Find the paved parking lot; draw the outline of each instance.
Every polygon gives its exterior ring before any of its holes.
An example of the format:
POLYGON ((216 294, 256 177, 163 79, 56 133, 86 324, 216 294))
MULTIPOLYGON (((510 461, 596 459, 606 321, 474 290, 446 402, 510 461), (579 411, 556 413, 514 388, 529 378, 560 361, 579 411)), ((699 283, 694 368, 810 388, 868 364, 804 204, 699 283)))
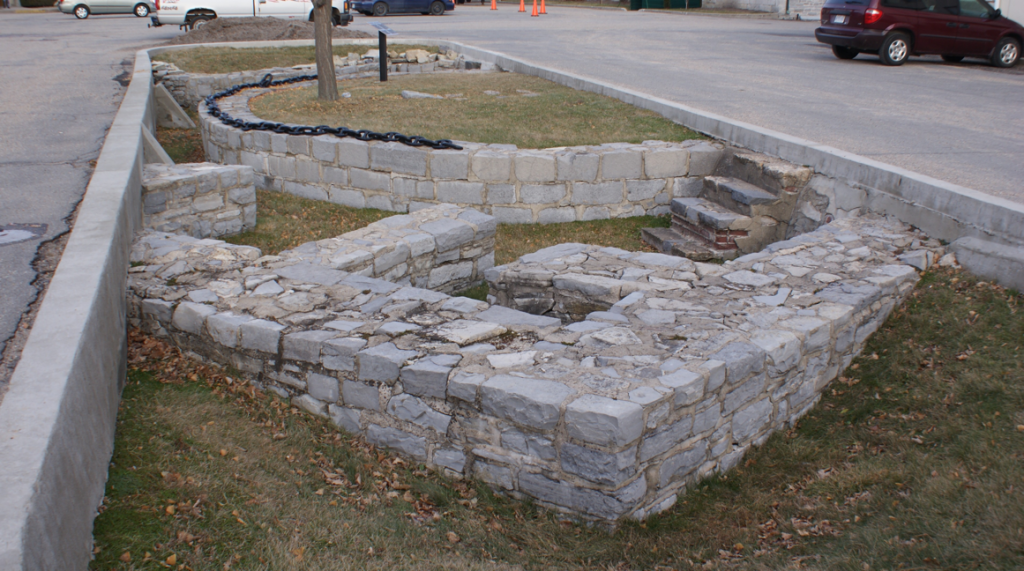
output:
MULTIPOLYGON (((517 12, 517 6, 502 3, 497 13, 478 5, 460 7, 443 17, 391 16, 382 19, 400 34, 440 37, 469 43, 546 66, 624 86, 707 111, 827 145, 1015 201, 1024 203, 1024 65, 1002 72, 979 61, 949 66, 936 57, 915 58, 900 68, 883 67, 876 57, 862 55, 852 61, 840 61, 812 36, 818 23, 550 7, 546 16, 535 18, 517 12)), ((358 16, 353 26, 373 33, 372 18, 358 16)))

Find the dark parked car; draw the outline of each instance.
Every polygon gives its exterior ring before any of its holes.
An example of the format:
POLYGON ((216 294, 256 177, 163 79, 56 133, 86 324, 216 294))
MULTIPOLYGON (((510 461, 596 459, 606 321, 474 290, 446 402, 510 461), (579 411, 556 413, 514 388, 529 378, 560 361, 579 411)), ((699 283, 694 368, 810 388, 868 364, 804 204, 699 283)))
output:
POLYGON ((938 54, 948 62, 957 62, 966 57, 986 58, 997 67, 1009 67, 1018 62, 1024 40, 1024 28, 1019 24, 1002 16, 1000 12, 982 0, 828 0, 821 12, 821 26, 814 31, 817 41, 831 45, 834 55, 841 59, 852 59, 862 52, 877 53, 885 65, 901 65, 912 55, 938 54))
POLYGON ((365 0, 351 2, 351 9, 366 15, 381 17, 391 13, 417 13, 435 15, 443 15, 446 10, 455 10, 454 0, 365 0))

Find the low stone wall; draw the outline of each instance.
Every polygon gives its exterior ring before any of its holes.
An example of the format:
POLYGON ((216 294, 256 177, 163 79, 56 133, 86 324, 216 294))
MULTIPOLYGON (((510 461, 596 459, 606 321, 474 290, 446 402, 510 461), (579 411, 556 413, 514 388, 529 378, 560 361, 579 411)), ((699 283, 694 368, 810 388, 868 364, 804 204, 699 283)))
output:
POLYGON ((245 166, 200 163, 176 165, 150 164, 144 166, 142 185, 143 227, 163 232, 179 232, 198 238, 227 236, 255 228, 257 207, 253 173, 251 168, 245 166))
MULTIPOLYGON (((885 219, 849 218, 721 266, 695 263, 683 258, 567 243, 522 257, 516 264, 485 270, 498 301, 545 316, 337 270, 337 250, 318 242, 278 256, 260 257, 256 249, 175 236, 146 236, 134 247, 130 289, 131 321, 171 340, 186 351, 232 365, 252 376, 255 383, 375 443, 454 474, 477 476, 499 489, 587 519, 613 522, 625 517, 641 518, 670 506, 681 489, 713 472, 730 469, 749 448, 806 412, 918 280, 912 263, 924 269, 943 247, 885 219), (182 261, 190 267, 169 286, 165 272, 182 261)), ((466 229, 447 228, 433 236, 437 243, 457 234, 491 231, 479 212, 448 207, 443 219, 470 222, 466 229)), ((380 239, 403 239, 429 229, 423 222, 380 239)), ((351 235, 339 238, 370 248, 376 246, 351 235)), ((423 210, 410 217, 435 216, 434 210, 423 210)))
MULTIPOLYGON (((487 145, 463 142, 461 151, 410 147, 399 143, 367 142, 324 135, 315 137, 258 131, 244 132, 209 116, 201 105, 200 120, 206 152, 211 161, 251 166, 256 174, 257 187, 359 208, 368 207, 400 212, 413 211, 442 203, 471 207, 490 214, 503 223, 548 223, 667 213, 671 198, 691 195, 717 167, 723 146, 705 141, 625 143, 525 151, 512 145, 487 145)), ((258 122, 249 109, 248 100, 268 90, 254 89, 220 100, 220 108, 235 117, 258 122)))

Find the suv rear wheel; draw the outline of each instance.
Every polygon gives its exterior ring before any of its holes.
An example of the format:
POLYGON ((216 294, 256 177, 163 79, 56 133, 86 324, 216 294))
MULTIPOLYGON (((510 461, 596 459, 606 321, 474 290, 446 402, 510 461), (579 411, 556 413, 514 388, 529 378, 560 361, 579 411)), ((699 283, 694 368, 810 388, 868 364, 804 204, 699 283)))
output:
POLYGON ((994 66, 1006 68, 1016 64, 1020 56, 1021 47, 1019 43, 1012 38, 1004 38, 997 43, 991 61, 994 66))
POLYGON ((883 64, 890 66, 899 66, 906 62, 910 54, 910 39, 907 34, 900 32, 894 32, 886 36, 879 51, 879 56, 883 64))
POLYGON ((833 54, 838 58, 844 60, 850 60, 855 58, 860 52, 860 51, 853 48, 842 46, 833 45, 832 48, 833 54))

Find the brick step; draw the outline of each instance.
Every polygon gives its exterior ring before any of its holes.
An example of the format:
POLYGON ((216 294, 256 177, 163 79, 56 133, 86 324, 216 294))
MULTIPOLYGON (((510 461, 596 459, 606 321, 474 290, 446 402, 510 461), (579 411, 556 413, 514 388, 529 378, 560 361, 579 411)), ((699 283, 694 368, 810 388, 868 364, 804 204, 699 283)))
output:
POLYGON ((730 177, 723 177, 713 176, 704 178, 702 197, 724 207, 729 210, 747 216, 755 216, 754 207, 765 205, 771 206, 781 201, 777 195, 742 180, 730 177))
POLYGON ((677 198, 672 201, 671 206, 674 222, 676 218, 680 218, 696 226, 706 227, 713 230, 732 230, 743 231, 748 230, 753 222, 750 217, 736 212, 726 207, 703 198, 677 198))
POLYGON ((717 250, 708 246, 702 239, 696 237, 689 233, 683 233, 671 228, 644 228, 641 232, 643 241, 666 254, 685 257, 695 261, 708 261, 732 259, 739 254, 738 250, 717 250))

